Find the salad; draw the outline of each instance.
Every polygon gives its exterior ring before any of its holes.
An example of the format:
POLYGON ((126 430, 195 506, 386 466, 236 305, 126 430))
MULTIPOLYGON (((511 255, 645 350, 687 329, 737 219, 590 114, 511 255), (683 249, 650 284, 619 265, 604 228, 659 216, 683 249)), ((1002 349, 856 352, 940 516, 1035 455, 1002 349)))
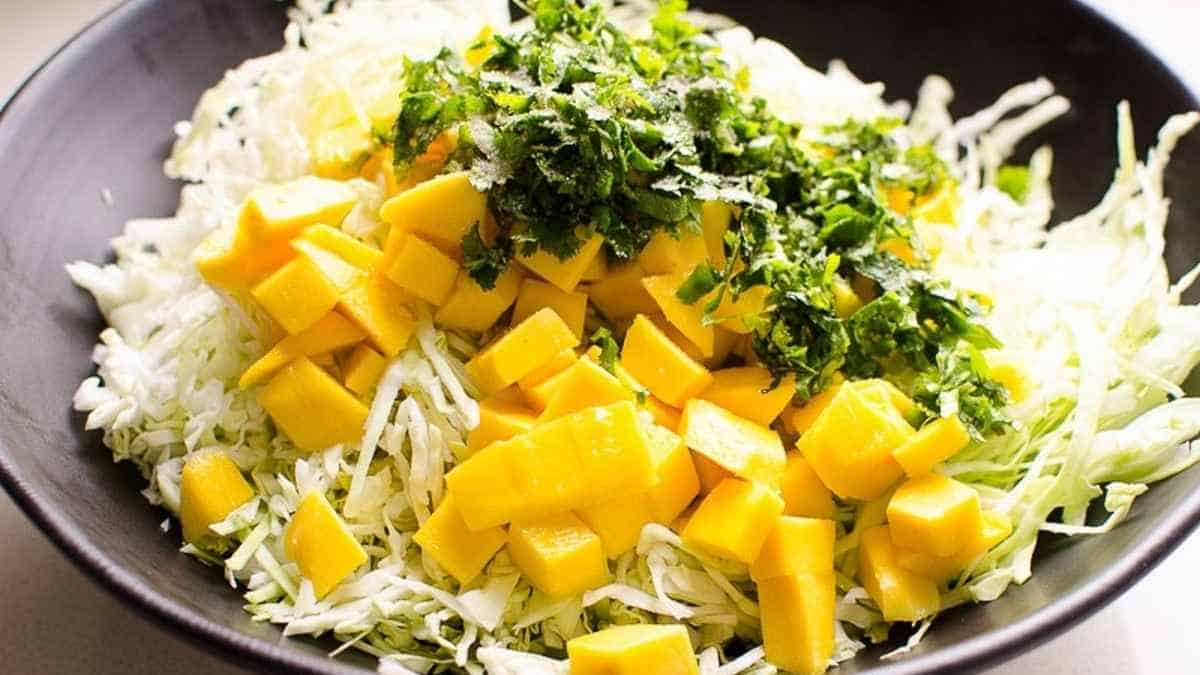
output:
POLYGON ((1051 148, 1014 163, 1016 143, 1070 108, 1045 79, 1016 85, 983 110, 955 121, 950 83, 930 75, 914 104, 884 99, 882 85, 861 82, 839 61, 819 73, 781 45, 679 1, 617 3, 529 0, 515 22, 505 2, 300 0, 290 11, 284 49, 233 68, 179 125, 166 173, 185 182, 174 217, 128 222, 111 265, 69 264, 70 278, 93 294, 108 323, 93 354, 99 373, 81 383, 74 401, 119 461, 132 461, 149 481, 144 496, 170 513, 162 528, 188 554, 221 570, 255 619, 376 656, 382 673, 821 673, 873 643, 908 638, 889 658, 913 647, 947 608, 991 600, 1031 577, 1038 534, 1095 535, 1116 528, 1148 485, 1195 464, 1200 405, 1180 387, 1200 358, 1200 309, 1180 302, 1200 268, 1171 283, 1164 261, 1165 168, 1174 143, 1200 121, 1196 112, 1170 118, 1145 159, 1136 157, 1129 105, 1119 106, 1117 172, 1097 207, 1051 229, 1051 148), (1087 519, 1099 499, 1107 517, 1087 519))

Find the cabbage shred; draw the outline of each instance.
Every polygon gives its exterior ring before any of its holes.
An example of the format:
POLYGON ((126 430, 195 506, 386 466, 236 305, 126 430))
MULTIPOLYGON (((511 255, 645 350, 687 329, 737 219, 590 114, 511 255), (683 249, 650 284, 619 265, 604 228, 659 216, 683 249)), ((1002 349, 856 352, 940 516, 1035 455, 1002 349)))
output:
MULTIPOLYGON (((99 372, 81 383, 74 402, 119 461, 131 461, 147 480, 147 500, 176 514, 182 465, 190 452, 220 447, 249 475, 258 496, 212 527, 216 544, 183 551, 222 569, 256 619, 281 624, 286 635, 333 636, 342 646, 377 656, 381 672, 565 673, 565 640, 611 623, 679 621, 690 628, 704 674, 773 673, 760 648, 755 590, 745 567, 689 551, 669 528, 647 525, 636 549, 613 561, 611 585, 553 603, 532 590, 503 552, 469 588, 460 588, 413 544, 412 535, 444 495, 444 480, 478 414, 461 368, 475 348, 470 340, 422 324, 417 341, 388 365, 360 443, 300 454, 272 425, 253 397, 235 386, 240 373, 264 350, 235 310, 200 280, 190 254, 205 235, 232 217, 247 191, 259 182, 282 182, 308 172, 309 158, 300 124, 310 95, 330 81, 369 101, 382 85, 400 87, 407 67, 471 45, 484 25, 508 30, 507 3, 421 0, 326 2, 304 0, 292 10, 283 51, 241 64, 202 98, 191 121, 181 123, 167 173, 187 180, 175 217, 131 221, 113 243, 116 263, 68 265, 72 280, 92 293, 108 323, 93 354, 99 372), (282 552, 282 530, 304 493, 323 490, 370 556, 370 563, 321 601, 282 552)), ((734 75, 734 85, 806 141, 852 152, 868 134, 877 151, 847 159, 881 180, 900 175, 916 192, 946 175, 959 182, 958 227, 945 230, 941 255, 903 282, 941 299, 990 298, 991 313, 973 313, 966 326, 990 335, 1024 366, 1030 380, 1025 400, 972 402, 985 378, 963 388, 961 372, 983 372, 972 337, 929 353, 935 396, 920 403, 939 412, 990 409, 973 424, 989 434, 937 469, 977 489, 986 507, 1010 516, 1016 530, 951 584, 943 605, 989 600, 1030 577, 1038 533, 1089 534, 1116 528, 1149 483, 1169 477, 1200 460, 1190 441, 1200 432, 1200 401, 1185 396, 1180 385, 1200 359, 1200 310, 1179 299, 1200 271, 1172 283, 1162 260, 1167 206, 1162 176, 1174 144, 1200 120, 1195 113, 1171 118, 1145 160, 1136 158, 1128 106, 1120 107, 1118 168, 1112 186, 1096 209, 1051 229, 1050 149, 1039 149, 1019 171, 1009 161, 1017 141, 1068 108, 1044 79, 1018 86, 987 108, 955 122, 947 111, 954 91, 938 76, 928 78, 914 107, 884 101, 881 85, 861 83, 839 62, 823 73, 809 68, 782 46, 709 15, 687 15, 713 32, 691 32, 675 9, 669 12, 668 38, 705 44, 699 58, 734 75), (1101 496, 1108 518, 1089 522, 1086 508, 1101 496)), ((838 592, 835 662, 851 658, 868 643, 886 638, 889 628, 855 577, 853 508, 839 511, 838 592)), ((355 179, 361 202, 341 228, 377 245, 387 232, 376 216, 385 187, 355 179)), ((655 8, 629 2, 611 9, 611 22, 630 31, 644 29, 655 8)), ((846 353, 848 367, 871 369, 872 353, 846 353)), ((714 269, 712 282, 737 292, 736 277, 714 269)), ((880 313, 913 309, 912 296, 879 307, 880 313)), ((875 278, 887 290, 895 267, 875 278)), ((751 246, 750 263, 767 257, 751 246)), ((901 651, 918 642, 926 622, 901 651)))

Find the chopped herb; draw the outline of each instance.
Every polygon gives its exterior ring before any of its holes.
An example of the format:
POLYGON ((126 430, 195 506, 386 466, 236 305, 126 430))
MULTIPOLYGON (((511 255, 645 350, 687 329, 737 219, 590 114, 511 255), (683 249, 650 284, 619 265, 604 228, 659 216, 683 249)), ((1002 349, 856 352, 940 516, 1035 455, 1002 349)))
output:
POLYGON ((619 348, 617 342, 608 328, 600 327, 591 336, 589 340, 591 344, 600 347, 599 365, 609 372, 615 374, 617 361, 619 353, 619 348))
POLYGON ((1029 186, 1029 167, 1014 165, 1004 165, 999 168, 996 180, 996 187, 1018 202, 1024 202, 1028 194, 1029 186))

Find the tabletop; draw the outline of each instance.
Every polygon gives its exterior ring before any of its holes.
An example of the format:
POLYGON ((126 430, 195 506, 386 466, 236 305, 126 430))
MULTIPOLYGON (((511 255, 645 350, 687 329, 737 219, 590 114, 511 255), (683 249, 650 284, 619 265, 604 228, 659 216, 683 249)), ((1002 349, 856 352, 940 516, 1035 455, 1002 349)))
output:
MULTIPOLYGON (((97 675, 142 675, 170 673, 229 675, 245 672, 163 632, 101 590, 74 568, 4 496, 0 501, 0 595, 0 671, 15 673, 91 673, 97 675)), ((987 671, 986 675, 1163 674, 1195 672, 1200 659, 1200 641, 1194 637, 1194 610, 1200 603, 1200 586, 1195 575, 1200 566, 1200 536, 1198 532, 1131 590, 1091 618, 1056 639, 1004 665, 987 671)), ((114 0, 46 0, 36 3, 0 0, 0 99, 57 46, 95 16, 114 4, 114 0)), ((1194 49, 1194 27, 1200 25, 1200 3, 1195 0, 1092 0, 1093 4, 1123 23, 1156 50, 1200 91, 1200 53, 1194 49)))

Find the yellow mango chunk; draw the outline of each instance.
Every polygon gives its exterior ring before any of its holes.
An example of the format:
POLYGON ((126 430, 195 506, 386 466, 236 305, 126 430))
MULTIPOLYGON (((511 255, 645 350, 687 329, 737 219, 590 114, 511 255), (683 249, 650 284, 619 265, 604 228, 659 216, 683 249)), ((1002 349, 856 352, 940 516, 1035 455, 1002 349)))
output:
POLYGON ((553 599, 568 597, 605 584, 608 578, 608 568, 601 540, 575 514, 563 513, 548 518, 525 522, 514 522, 510 528, 508 546, 510 556, 533 586, 553 599))
POLYGON ((703 399, 692 399, 684 407, 679 430, 687 446, 737 476, 778 489, 784 472, 786 457, 781 440, 776 432, 764 426, 738 416, 703 399))
POLYGON ((436 247, 416 235, 400 236, 394 252, 384 269, 386 276, 400 288, 436 306, 442 305, 449 297, 454 287, 459 271, 459 266, 453 259, 443 253, 436 247))
POLYGON ((292 247, 313 263, 329 283, 341 295, 367 277, 367 273, 351 264, 336 254, 303 238, 296 238, 291 241, 292 247))
POLYGON ((307 226, 319 223, 337 226, 360 200, 357 192, 345 182, 307 176, 282 184, 257 186, 250 191, 239 215, 239 227, 244 227, 253 235, 263 240, 274 241, 295 237, 307 226))
MULTIPOLYGON (((639 405, 652 415, 656 424, 672 431, 677 431, 682 414, 680 410, 667 404, 649 393, 639 405)), ((623 369, 618 366, 618 378, 623 369)), ((640 388, 635 391, 646 391, 640 388)))
POLYGON ((801 435, 797 447, 824 484, 840 497, 868 500, 878 497, 902 476, 903 471, 890 452, 910 437, 914 431, 895 408, 877 405, 869 400, 854 387, 841 386, 809 429, 801 435))
POLYGON ((790 452, 788 456, 781 483, 781 489, 785 504, 785 513, 790 516, 803 516, 812 518, 829 519, 834 518, 835 510, 831 493, 800 452, 790 452))
POLYGON ((485 393, 495 392, 516 382, 552 359, 563 349, 576 346, 579 340, 567 325, 553 310, 546 308, 533 314, 471 359, 465 366, 466 371, 485 393))
POLYGON ((287 557, 296 563, 302 575, 311 581, 317 598, 322 598, 368 560, 367 555, 344 522, 321 493, 311 492, 304 497, 284 532, 284 546, 287 557))
POLYGON ((860 548, 859 580, 880 609, 885 621, 916 622, 934 614, 941 608, 941 601, 937 586, 932 580, 904 569, 897 564, 894 547, 888 526, 880 526, 865 530, 861 535, 860 548))
POLYGON ((795 377, 789 374, 777 386, 773 385, 773 377, 769 371, 760 367, 741 367, 712 371, 713 381, 701 394, 701 398, 717 405, 743 418, 768 427, 790 402, 795 391, 795 377))
POLYGON ((314 173, 325 178, 347 179, 356 175, 358 166, 366 159, 373 146, 373 142, 370 122, 358 108, 344 88, 339 87, 309 100, 304 122, 304 129, 314 173))
POLYGON ((676 296, 676 292, 687 278, 687 273, 646 277, 642 281, 643 286, 655 301, 665 318, 699 349, 703 359, 713 356, 715 335, 713 326, 704 324, 703 317, 704 301, 702 300, 690 305, 686 304, 676 296))
POLYGON ((230 513, 253 497, 254 493, 237 466, 227 455, 217 449, 197 451, 185 460, 180 483, 180 505, 179 516, 185 540, 191 543, 199 543, 209 535, 209 526, 224 520, 230 513))
POLYGON ((604 239, 599 235, 593 235, 584 242, 573 256, 565 260, 561 260, 553 254, 541 249, 528 256, 518 253, 517 260, 528 269, 565 292, 572 292, 581 281, 585 271, 591 266, 593 260, 600 254, 604 239))
POLYGON ((1005 515, 993 512, 983 511, 982 529, 969 539, 959 552, 950 556, 933 556, 928 554, 895 547, 895 559, 900 567, 930 579, 940 584, 948 581, 964 570, 973 562, 1008 537, 1012 531, 1012 524, 1005 515))
POLYGON ((215 287, 234 292, 249 288, 296 256, 295 252, 285 241, 275 242, 258 241, 249 231, 240 227, 222 227, 208 235, 198 246, 193 255, 193 261, 198 271, 207 283, 215 287))
POLYGON ((795 675, 814 675, 825 671, 833 654, 835 610, 836 602, 834 572, 800 573, 757 581, 761 625, 766 661, 795 675))
POLYGON ((656 424, 642 426, 657 482, 647 492, 652 519, 656 522, 667 524, 679 516, 699 493, 699 480, 688 449, 678 435, 656 424))
POLYGON ((890 238, 879 244, 879 251, 890 253, 911 267, 921 263, 921 257, 907 240, 898 238, 890 238))
POLYGON ((387 361, 383 356, 366 344, 359 344, 351 353, 344 364, 342 369, 343 383, 348 389, 361 396, 366 396, 373 390, 386 369, 387 361))
POLYGON ((435 314, 435 321, 440 327, 477 332, 482 332, 492 327, 500 317, 514 302, 517 296, 522 277, 516 266, 511 266, 500 275, 492 289, 484 290, 470 276, 467 270, 460 271, 456 280, 454 288, 435 314))
MULTIPOLYGON (((579 357, 574 348, 570 347, 561 350, 550 360, 543 365, 518 380, 518 387, 526 391, 546 381, 552 377, 566 370, 571 366, 575 364, 579 357)), ((538 406, 540 410, 545 407, 545 400, 538 406)))
POLYGON ((581 509, 575 513, 601 540, 606 557, 615 559, 636 546, 644 525, 654 521, 647 496, 643 494, 608 501, 581 509))
POLYGON ((1007 390, 1013 402, 1019 403, 1025 400, 1034 387, 1024 361, 1015 354, 1001 350, 989 350, 985 355, 990 376, 1007 390))
POLYGON ((929 473, 933 466, 953 456, 967 446, 971 440, 968 431, 957 416, 936 419, 927 424, 892 452, 893 456, 911 478, 929 473))
POLYGON ((365 272, 371 272, 376 268, 383 255, 382 251, 342 231, 325 224, 317 224, 307 228, 300 234, 303 239, 336 255, 357 268, 365 272))
MULTIPOLYGON (((661 314, 653 314, 648 317, 652 323, 691 359, 702 364, 709 360, 694 343, 690 340, 661 314)), ((715 352, 715 334, 714 336, 714 354, 715 352)))
POLYGON ((581 282, 591 282, 598 281, 606 277, 608 273, 608 263, 607 256, 602 252, 594 258, 591 264, 585 269, 581 278, 581 282))
POLYGON ((414 234, 430 241, 457 260, 461 258, 461 240, 478 224, 482 229, 487 218, 487 197, 471 185, 467 172, 461 171, 439 176, 418 184, 388 199, 380 209, 380 219, 392 226, 385 248, 385 259, 394 256, 406 234, 414 234))
POLYGON ((735 475, 723 467, 709 459, 703 454, 693 452, 692 455, 694 468, 697 474, 700 485, 700 492, 707 495, 718 485, 727 478, 731 478, 735 475))
POLYGON ((492 38, 494 31, 490 25, 485 25, 476 36, 472 42, 468 47, 464 54, 464 60, 469 66, 477 68, 495 51, 496 42, 492 38))
POLYGON ((569 368, 558 372, 529 387, 519 387, 522 398, 525 404, 540 414, 545 410, 551 400, 555 395, 560 386, 566 379, 569 368))
POLYGON ((307 256, 300 256, 286 264, 254 287, 251 292, 252 296, 266 312, 290 334, 296 334, 311 326, 333 309, 338 304, 338 290, 307 256))
POLYGON ((567 369, 550 396, 541 415, 541 421, 550 420, 586 408, 606 405, 622 401, 634 401, 634 394, 614 376, 589 359, 580 359, 567 369))
POLYGON ((275 423, 300 450, 315 451, 322 450, 337 444, 359 440, 368 412, 367 407, 345 389, 327 373, 307 358, 301 356, 279 371, 258 393, 258 401, 275 423))
POLYGON ((447 495, 413 537, 414 542, 462 585, 467 585, 476 578, 491 559, 507 543, 507 533, 502 527, 495 527, 473 532, 467 527, 451 495, 447 495))
POLYGON ((567 647, 571 675, 698 675, 699 670, 686 627, 680 625, 635 624, 614 626, 568 640, 567 647))
POLYGON ((783 511, 783 500, 772 490, 762 484, 731 478, 722 482, 702 500, 681 534, 683 543, 691 548, 713 556, 751 564, 758 556, 762 547, 783 511))
POLYGON ((640 314, 652 314, 658 312, 658 306, 654 299, 641 284, 646 272, 634 261, 610 269, 604 278, 591 284, 587 289, 590 300, 605 317, 613 322, 625 320, 640 314))
POLYGON ((906 419, 911 418, 917 411, 917 404, 890 382, 878 378, 851 382, 849 386, 854 388, 867 399, 878 406, 885 407, 891 406, 906 419))
POLYGON ((653 394, 667 404, 678 408, 708 387, 713 377, 707 369, 689 357, 646 317, 640 314, 634 320, 626 334, 621 353, 621 365, 653 394))
POLYGON ((637 262, 647 275, 663 275, 675 273, 689 274, 696 265, 707 260, 709 254, 703 233, 684 224, 679 227, 679 231, 673 234, 663 229, 655 231, 637 258, 637 262))
POLYGON ((977 493, 965 484, 938 474, 926 474, 916 478, 912 478, 900 485, 888 503, 887 514, 892 540, 898 547, 939 556, 949 556, 959 552, 982 528, 982 511, 977 493))
POLYGON ((353 345, 365 338, 365 333, 356 325, 336 312, 329 312, 310 327, 296 334, 285 337, 244 371, 239 381, 239 388, 245 389, 265 381, 281 368, 297 358, 304 356, 315 356, 353 345))
MULTIPOLYGON (((720 321, 720 327, 738 334, 751 334, 753 325, 750 319, 764 313, 770 289, 765 286, 754 286, 742 292, 735 301, 731 293, 726 293, 722 298, 721 302, 712 315, 714 320, 720 321)), ((703 300, 697 302, 696 306, 703 307, 705 302, 712 298, 712 293, 703 300)))
POLYGON ((376 274, 361 279, 341 295, 338 305, 339 310, 363 329, 374 346, 387 357, 394 357, 406 347, 415 329, 415 319, 407 305, 412 301, 404 292, 381 275, 376 274))
POLYGON ((910 212, 915 195, 912 190, 903 187, 895 186, 884 190, 884 198, 889 208, 901 215, 906 215, 910 212))
POLYGON ((950 225, 956 224, 956 212, 960 201, 957 191, 957 183, 948 180, 942 182, 934 191, 918 198, 913 206, 911 213, 914 219, 932 223, 940 223, 950 225))
POLYGON ((565 292, 550 284, 532 279, 526 279, 522 284, 513 311, 512 324, 516 325, 540 309, 549 308, 559 315, 577 337, 582 339, 586 314, 588 296, 581 292, 565 292))
POLYGON ((856 312, 863 306, 863 302, 854 291, 850 284, 838 277, 834 279, 832 284, 835 306, 835 311, 841 319, 848 318, 856 312))
POLYGON ((500 400, 489 399, 480 403, 480 421, 478 426, 470 432, 467 438, 467 446, 470 451, 475 452, 495 442, 507 440, 517 435, 531 430, 538 419, 533 412, 521 405, 500 400))
POLYGON ((490 443, 453 469, 446 477, 448 495, 452 495, 464 520, 472 531, 483 530, 508 523, 525 508, 525 497, 518 488, 513 473, 513 452, 510 441, 490 443))
POLYGON ((797 407, 790 407, 784 411, 782 416, 785 428, 798 435, 807 431, 832 401, 843 381, 841 374, 835 373, 831 384, 825 389, 812 397, 802 405, 797 407))
POLYGON ((831 573, 833 569, 836 526, 833 520, 788 516, 784 515, 779 517, 750 568, 751 578, 758 582, 773 578, 801 573, 831 573))
POLYGON ((701 227, 706 245, 708 256, 716 268, 723 268, 726 263, 726 256, 724 248, 724 235, 728 231, 732 218, 732 211, 730 207, 722 202, 712 201, 707 201, 702 204, 701 215, 701 227))

